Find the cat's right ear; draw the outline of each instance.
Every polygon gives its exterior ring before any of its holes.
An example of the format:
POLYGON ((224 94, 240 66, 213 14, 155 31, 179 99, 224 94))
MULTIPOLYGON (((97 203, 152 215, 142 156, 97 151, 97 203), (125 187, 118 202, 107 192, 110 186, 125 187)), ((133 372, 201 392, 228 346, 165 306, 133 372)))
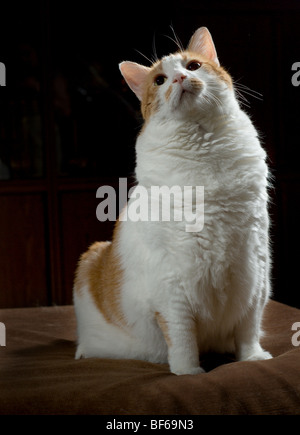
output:
POLYGON ((142 100, 143 93, 144 87, 145 82, 150 71, 150 68, 140 65, 134 62, 124 61, 119 64, 120 70, 124 78, 131 90, 135 93, 139 100, 142 100))
POLYGON ((188 46, 188 50, 197 53, 204 55, 209 59, 213 61, 217 66, 220 66, 215 47, 213 40, 209 31, 206 27, 201 27, 194 33, 190 41, 188 46))

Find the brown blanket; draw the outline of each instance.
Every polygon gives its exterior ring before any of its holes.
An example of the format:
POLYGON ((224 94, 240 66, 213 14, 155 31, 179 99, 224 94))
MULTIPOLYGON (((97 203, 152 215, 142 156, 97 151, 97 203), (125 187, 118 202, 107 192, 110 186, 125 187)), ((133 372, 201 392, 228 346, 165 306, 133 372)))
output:
POLYGON ((235 362, 231 356, 205 355, 202 361, 203 367, 207 370, 206 374, 178 376, 171 374, 167 365, 157 364, 133 360, 91 359, 74 360, 75 346, 75 319, 73 306, 13 309, 0 310, 0 321, 6 325, 6 347, 0 347, 0 414, 58 414, 155 415, 236 414, 300 414, 300 346, 293 346, 292 337, 295 332, 291 330, 293 323, 300 322, 300 310, 275 302, 271 300, 266 310, 264 322, 265 336, 262 341, 263 346, 274 355, 274 359, 258 362, 235 362))

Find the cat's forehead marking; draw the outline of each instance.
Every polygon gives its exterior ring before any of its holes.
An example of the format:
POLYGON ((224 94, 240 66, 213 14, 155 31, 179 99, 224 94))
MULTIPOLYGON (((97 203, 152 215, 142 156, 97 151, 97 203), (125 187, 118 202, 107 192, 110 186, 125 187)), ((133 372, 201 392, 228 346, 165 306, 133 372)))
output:
POLYGON ((177 54, 171 54, 162 58, 162 59, 153 64, 151 69, 150 76, 154 77, 155 75, 167 73, 165 71, 171 68, 174 69, 174 66, 181 64, 184 57, 179 53, 177 54))
POLYGON ((164 71, 168 70, 170 68, 178 67, 182 65, 182 62, 184 59, 182 55, 183 54, 178 53, 177 54, 173 54, 166 56, 161 60, 161 64, 164 71))

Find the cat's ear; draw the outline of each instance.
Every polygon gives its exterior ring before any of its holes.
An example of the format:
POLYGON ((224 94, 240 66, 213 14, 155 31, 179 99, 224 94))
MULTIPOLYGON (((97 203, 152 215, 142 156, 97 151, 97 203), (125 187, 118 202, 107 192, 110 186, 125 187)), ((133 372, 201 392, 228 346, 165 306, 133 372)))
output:
POLYGON ((124 78, 131 90, 135 93, 139 100, 142 100, 144 85, 150 70, 150 68, 143 66, 133 62, 125 61, 121 63, 120 62, 119 67, 121 72, 124 78))
POLYGON ((218 59, 217 54, 213 40, 209 31, 206 27, 201 27, 194 33, 189 43, 188 47, 188 51, 194 52, 202 55, 213 61, 216 65, 221 66, 218 59))

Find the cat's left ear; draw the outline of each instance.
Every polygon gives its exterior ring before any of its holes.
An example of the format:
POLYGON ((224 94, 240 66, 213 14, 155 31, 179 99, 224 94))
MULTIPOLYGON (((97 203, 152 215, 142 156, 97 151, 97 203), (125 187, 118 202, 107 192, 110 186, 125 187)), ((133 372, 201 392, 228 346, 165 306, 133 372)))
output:
POLYGON ((194 52, 202 55, 213 61, 217 66, 221 66, 218 59, 217 54, 213 40, 209 31, 206 27, 201 27, 194 33, 189 43, 188 47, 188 51, 194 52))
POLYGON ((141 65, 134 62, 126 61, 120 63, 119 66, 121 72, 124 78, 131 90, 135 93, 139 100, 142 100, 144 85, 150 70, 150 68, 141 65))

